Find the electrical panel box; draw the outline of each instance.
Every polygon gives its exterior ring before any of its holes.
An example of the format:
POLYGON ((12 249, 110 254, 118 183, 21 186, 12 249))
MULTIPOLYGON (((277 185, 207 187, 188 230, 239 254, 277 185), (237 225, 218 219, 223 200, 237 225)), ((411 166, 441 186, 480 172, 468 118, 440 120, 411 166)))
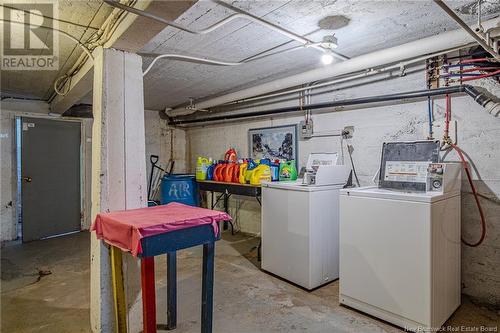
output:
POLYGON ((402 142, 391 142, 383 144, 379 180, 379 188, 385 188, 406 191, 420 191, 424 192, 427 190, 428 172, 429 163, 439 163, 439 158, 440 144, 438 140, 426 140, 424 141, 402 142))
POLYGON ((300 136, 302 140, 307 139, 309 139, 313 137, 313 122, 312 120, 308 120, 307 122, 303 120, 304 121, 300 121, 299 126, 300 132, 300 136))

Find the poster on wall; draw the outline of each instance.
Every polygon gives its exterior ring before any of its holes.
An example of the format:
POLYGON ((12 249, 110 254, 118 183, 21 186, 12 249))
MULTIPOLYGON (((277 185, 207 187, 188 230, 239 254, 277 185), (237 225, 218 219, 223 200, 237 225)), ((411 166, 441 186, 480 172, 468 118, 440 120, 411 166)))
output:
POLYGON ((253 159, 260 159, 264 158, 286 160, 293 160, 297 161, 298 154, 297 151, 298 147, 297 140, 297 125, 284 125, 286 126, 281 126, 253 129, 249 129, 249 147, 250 157, 253 159))

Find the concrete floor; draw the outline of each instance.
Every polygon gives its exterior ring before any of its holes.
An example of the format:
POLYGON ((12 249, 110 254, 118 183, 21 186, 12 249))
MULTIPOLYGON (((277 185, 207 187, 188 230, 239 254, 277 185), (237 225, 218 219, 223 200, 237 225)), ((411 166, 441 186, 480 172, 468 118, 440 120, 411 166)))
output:
MULTIPOLYGON (((259 242, 257 238, 241 234, 234 236, 225 233, 222 241, 217 243, 216 250, 214 325, 214 333, 295 332, 402 332, 397 328, 338 304, 338 280, 312 292, 308 292, 259 270, 256 258, 256 251, 251 249, 259 242)), ((1 332, 89 332, 89 233, 83 233, 25 244, 10 244, 2 248, 1 269, 1 332)), ((199 332, 200 321, 201 269, 201 248, 194 248, 178 253, 178 327, 174 332, 199 332)), ((464 299, 463 304, 446 324, 455 328, 478 326, 498 327, 500 323, 499 314, 477 306, 464 299)), ((160 256, 157 260, 157 279, 158 323, 165 323, 164 314, 159 310, 164 309, 165 282, 164 275, 166 267, 164 258, 160 256)))

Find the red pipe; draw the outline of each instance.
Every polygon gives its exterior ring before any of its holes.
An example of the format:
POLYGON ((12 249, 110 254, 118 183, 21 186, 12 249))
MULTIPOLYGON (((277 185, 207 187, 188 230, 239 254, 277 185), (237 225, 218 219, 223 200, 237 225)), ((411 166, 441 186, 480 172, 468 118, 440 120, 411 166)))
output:
POLYGON ((445 102, 446 102, 445 113, 445 123, 444 136, 445 138, 449 138, 449 126, 451 119, 451 99, 449 95, 446 95, 445 102))
POLYGON ((497 70, 497 71, 490 73, 482 75, 476 76, 478 77, 473 77, 463 78, 462 81, 468 81, 480 79, 492 76, 499 74, 500 74, 500 70, 497 70))
MULTIPOLYGON (((474 67, 472 68, 464 69, 460 71, 460 72, 464 73, 478 71, 492 70, 496 70, 500 68, 498 67, 474 67)), ((458 72, 456 73, 452 73, 455 74, 459 74, 458 72)))

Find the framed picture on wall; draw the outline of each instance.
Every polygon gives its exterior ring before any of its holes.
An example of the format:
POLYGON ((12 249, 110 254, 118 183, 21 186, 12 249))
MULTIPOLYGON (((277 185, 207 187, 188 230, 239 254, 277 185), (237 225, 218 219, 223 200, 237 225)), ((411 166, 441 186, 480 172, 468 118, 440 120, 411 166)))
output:
POLYGON ((297 125, 283 125, 285 126, 267 127, 265 128, 249 129, 249 148, 250 158, 255 159, 269 158, 270 159, 276 159, 295 160, 297 163, 298 153, 297 130, 297 125))

